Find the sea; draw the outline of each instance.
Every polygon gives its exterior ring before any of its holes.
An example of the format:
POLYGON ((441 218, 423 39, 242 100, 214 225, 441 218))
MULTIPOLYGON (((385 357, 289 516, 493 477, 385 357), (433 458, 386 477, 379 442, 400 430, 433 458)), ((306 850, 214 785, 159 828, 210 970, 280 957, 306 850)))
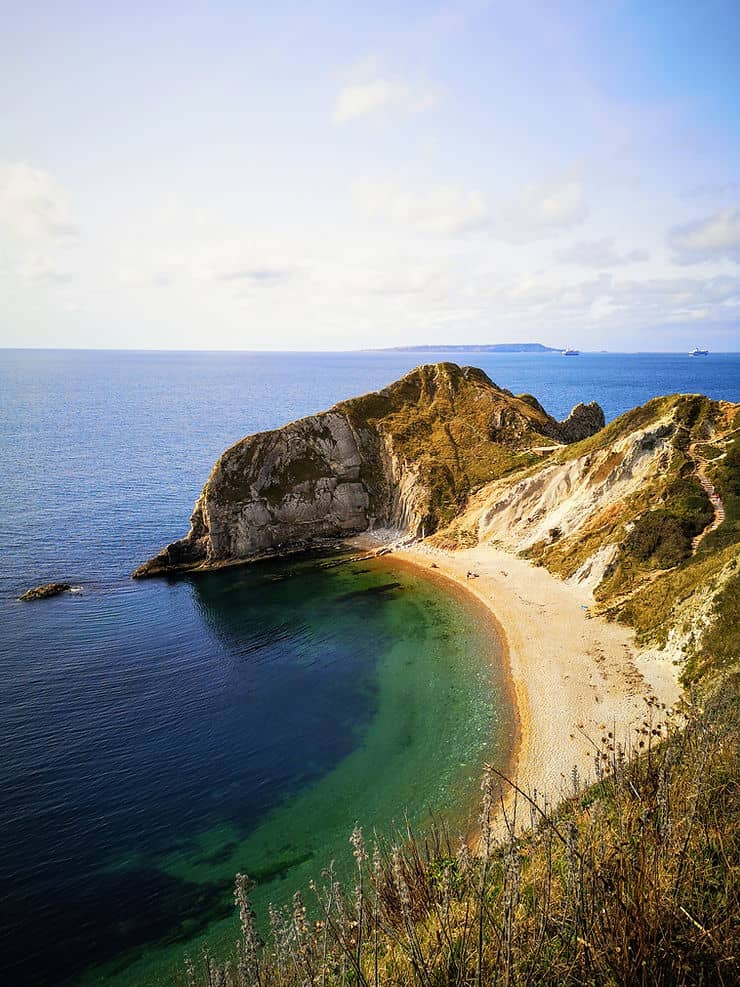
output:
POLYGON ((186 954, 198 961, 205 942, 216 957, 225 953, 236 934, 231 884, 238 870, 255 880, 254 907, 263 922, 269 901, 283 906, 333 861, 340 876, 351 865, 350 833, 359 823, 369 839, 394 840, 407 824, 424 827, 433 816, 456 834, 473 820, 482 762, 508 765, 517 732, 499 640, 478 603, 439 578, 388 558, 356 563, 318 554, 181 579, 133 582, 130 571, 188 528, 189 514, 216 457, 239 438, 323 409, 341 399, 383 387, 419 363, 451 359, 480 366, 501 387, 533 394, 558 418, 580 401, 599 401, 608 420, 656 395, 685 391, 740 402, 740 354, 625 354, 531 354, 147 352, 0 350, 0 900, 0 984, 172 984, 182 980, 186 954), (75 592, 25 605, 15 598, 27 588, 48 581, 70 582, 75 592))

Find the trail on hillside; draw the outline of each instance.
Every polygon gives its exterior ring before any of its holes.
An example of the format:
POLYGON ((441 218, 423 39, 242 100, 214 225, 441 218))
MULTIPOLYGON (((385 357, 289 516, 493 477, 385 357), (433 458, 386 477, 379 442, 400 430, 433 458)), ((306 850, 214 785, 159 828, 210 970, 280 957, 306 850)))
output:
MULTIPOLYGON (((719 527, 725 520, 726 515, 724 505, 706 470, 709 461, 697 451, 698 442, 694 442, 689 446, 688 453, 695 466, 695 475, 707 495, 713 510, 713 518, 703 530, 693 538, 691 544, 692 556, 696 555, 699 547, 704 538, 719 527)), ((650 572, 646 572, 634 587, 629 591, 609 600, 608 604, 600 608, 596 608, 594 612, 605 614, 617 612, 631 599, 648 585, 658 579, 666 573, 669 569, 661 569, 650 572)), ((715 463, 726 457, 726 453, 722 453, 710 462, 715 463)))
MULTIPOLYGON (((701 485, 705 491, 714 511, 714 518, 701 532, 692 539, 692 554, 696 554, 699 546, 705 537, 719 527, 725 521, 725 507, 706 471, 707 460, 696 452, 696 443, 692 443, 689 448, 689 452, 695 464, 695 474, 701 485)), ((724 453, 712 462, 724 458, 724 453)))

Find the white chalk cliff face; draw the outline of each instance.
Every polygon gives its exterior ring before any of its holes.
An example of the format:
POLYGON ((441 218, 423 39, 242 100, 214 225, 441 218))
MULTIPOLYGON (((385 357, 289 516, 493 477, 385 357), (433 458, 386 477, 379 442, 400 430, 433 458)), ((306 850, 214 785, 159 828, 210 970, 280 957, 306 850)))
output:
POLYGON ((482 371, 447 363, 421 367, 380 392, 343 402, 326 412, 293 422, 279 429, 247 437, 226 451, 215 465, 194 508, 189 535, 167 547, 133 574, 140 577, 284 552, 387 525, 416 534, 428 534, 454 518, 466 504, 471 491, 510 470, 537 461, 533 447, 585 438, 604 425, 603 413, 597 405, 579 405, 564 423, 557 422, 530 396, 517 397, 493 384, 482 371))
POLYGON ((603 449, 560 462, 554 457, 535 473, 516 482, 504 480, 486 489, 478 520, 478 533, 481 540, 496 539, 512 551, 520 552, 531 548, 539 542, 550 539, 550 532, 557 528, 559 538, 570 536, 588 524, 594 516, 642 489, 655 475, 668 467, 672 452, 670 441, 675 431, 665 419, 619 439, 603 449))
POLYGON ((209 541, 208 550, 213 558, 247 557, 276 546, 306 539, 307 533, 314 537, 351 533, 367 528, 370 497, 359 476, 363 458, 355 435, 345 417, 332 412, 288 425, 284 429, 255 437, 219 460, 197 508, 209 541))

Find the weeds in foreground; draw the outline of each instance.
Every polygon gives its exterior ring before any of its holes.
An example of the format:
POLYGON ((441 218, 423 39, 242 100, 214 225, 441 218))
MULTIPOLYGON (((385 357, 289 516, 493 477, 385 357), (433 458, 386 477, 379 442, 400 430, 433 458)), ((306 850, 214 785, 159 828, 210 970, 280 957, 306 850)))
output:
POLYGON ((651 705, 629 751, 622 749, 607 731, 594 746, 597 783, 585 788, 574 771, 571 794, 557 809, 508 782, 512 796, 500 807, 497 800, 499 774, 489 766, 483 777, 479 851, 474 854, 464 840, 454 844, 439 827, 420 839, 409 830, 397 844, 366 843, 358 826, 350 839, 357 870, 354 888, 340 887, 330 865, 320 885, 311 885, 316 917, 310 921, 302 896, 296 893, 292 908, 271 909, 269 941, 259 944, 245 876, 237 875, 235 897, 242 927, 233 958, 222 967, 206 955, 197 965, 187 962, 188 987, 380 987, 466 987, 530 985, 730 985, 737 967, 739 910, 733 879, 738 864, 737 681, 728 683, 703 705, 690 701, 672 718, 651 705), (494 839, 493 821, 503 807, 504 838, 494 839))

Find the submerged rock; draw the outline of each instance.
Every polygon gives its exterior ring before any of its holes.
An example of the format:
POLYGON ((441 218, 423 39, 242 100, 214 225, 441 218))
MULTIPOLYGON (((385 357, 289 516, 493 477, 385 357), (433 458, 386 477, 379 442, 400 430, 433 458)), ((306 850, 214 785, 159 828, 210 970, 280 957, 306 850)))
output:
POLYGON ((463 509, 470 493, 504 474, 537 460, 532 449, 552 440, 562 444, 598 430, 605 421, 599 405, 579 406, 564 423, 554 419, 529 395, 518 397, 494 384, 482 370, 449 363, 422 366, 381 391, 341 402, 330 410, 242 440, 225 452, 215 464, 192 514, 188 536, 169 545, 133 573, 136 579, 190 568, 209 567, 310 547, 320 539, 345 537, 378 527, 391 527, 415 535, 425 535, 450 522, 463 509))
POLYGON ((28 590, 18 597, 18 600, 24 602, 48 598, 59 595, 72 589, 71 584, 65 583, 57 583, 55 582, 41 585, 28 590))

